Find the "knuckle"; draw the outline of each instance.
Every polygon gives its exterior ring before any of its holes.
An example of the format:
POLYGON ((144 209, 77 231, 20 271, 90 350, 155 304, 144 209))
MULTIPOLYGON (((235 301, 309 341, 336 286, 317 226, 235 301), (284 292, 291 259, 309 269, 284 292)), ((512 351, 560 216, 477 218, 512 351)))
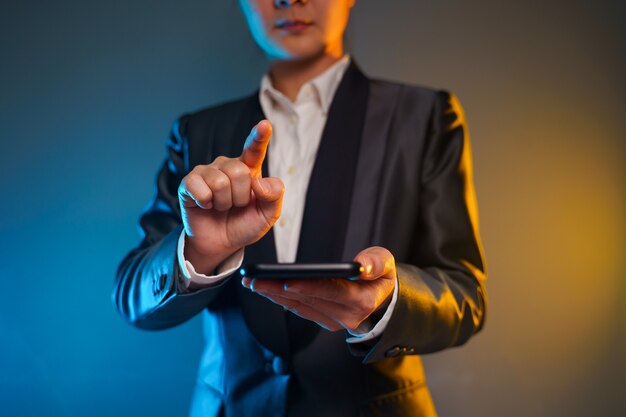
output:
POLYGON ((202 177, 194 173, 190 173, 182 179, 180 183, 177 191, 178 191, 179 196, 186 195, 195 197, 202 189, 201 185, 203 181, 202 177))
POLYGON ((202 180, 202 177, 197 173, 193 171, 191 172, 185 176, 181 182, 180 187, 188 188, 197 182, 202 180))
POLYGON ((236 178, 248 178, 250 175, 250 168, 242 162, 238 161, 232 161, 227 167, 229 176, 236 178))
POLYGON ((196 175, 200 175, 200 172, 206 167, 202 165, 195 165, 190 171, 188 175, 194 174, 196 175))
POLYGON ((224 175, 219 175, 214 177, 211 181, 211 188, 217 191, 221 191, 229 188, 230 186, 230 182, 228 178, 224 175))

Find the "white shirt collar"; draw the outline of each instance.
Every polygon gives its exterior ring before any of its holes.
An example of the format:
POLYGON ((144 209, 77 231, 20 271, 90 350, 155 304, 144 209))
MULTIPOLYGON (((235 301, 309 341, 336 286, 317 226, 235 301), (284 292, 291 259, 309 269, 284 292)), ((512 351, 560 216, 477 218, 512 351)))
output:
MULTIPOLYGON (((322 112, 326 115, 332 102, 334 95, 349 64, 351 59, 350 55, 346 54, 338 61, 319 75, 303 85, 298 93, 296 103, 300 99, 303 92, 312 87, 315 92, 319 102, 322 112)), ((271 80, 267 73, 262 77, 259 93, 261 102, 263 98, 268 96, 277 101, 292 108, 293 105, 287 97, 273 87, 271 80)))

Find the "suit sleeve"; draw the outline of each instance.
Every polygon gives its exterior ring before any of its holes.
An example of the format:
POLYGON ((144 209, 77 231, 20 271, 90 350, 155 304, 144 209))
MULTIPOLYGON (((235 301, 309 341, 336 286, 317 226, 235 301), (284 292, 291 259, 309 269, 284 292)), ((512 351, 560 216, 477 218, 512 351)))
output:
POLYGON ((364 357, 365 364, 386 358, 409 354, 424 354, 463 344, 484 326, 487 299, 485 287, 486 271, 484 257, 479 235, 477 208, 472 176, 472 161, 469 135, 464 113, 456 97, 448 92, 439 92, 436 96, 431 115, 429 132, 423 154, 419 184, 419 207, 413 247, 408 258, 396 263, 398 280, 398 298, 390 319, 382 335, 369 343, 349 345, 353 354, 364 357))
POLYGON ((178 198, 178 185, 189 170, 186 152, 186 128, 189 121, 189 116, 183 116, 174 123, 167 144, 167 156, 156 178, 156 190, 154 198, 141 215, 139 223, 143 238, 139 246, 129 252, 118 267, 112 296, 115 307, 126 320, 137 327, 147 329, 162 329, 172 327, 189 319, 209 305, 219 293, 228 279, 208 288, 191 292, 184 284, 184 277, 177 258, 178 239, 183 229, 178 198))

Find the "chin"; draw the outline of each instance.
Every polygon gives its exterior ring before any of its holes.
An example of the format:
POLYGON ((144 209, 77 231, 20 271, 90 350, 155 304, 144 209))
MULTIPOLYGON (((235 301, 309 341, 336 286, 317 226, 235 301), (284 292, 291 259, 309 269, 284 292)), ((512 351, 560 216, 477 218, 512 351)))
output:
POLYGON ((293 40, 295 41, 283 42, 281 48, 285 55, 279 58, 283 60, 300 61, 304 61, 316 58, 324 54, 325 49, 326 49, 324 45, 317 42, 311 42, 299 40, 293 40))

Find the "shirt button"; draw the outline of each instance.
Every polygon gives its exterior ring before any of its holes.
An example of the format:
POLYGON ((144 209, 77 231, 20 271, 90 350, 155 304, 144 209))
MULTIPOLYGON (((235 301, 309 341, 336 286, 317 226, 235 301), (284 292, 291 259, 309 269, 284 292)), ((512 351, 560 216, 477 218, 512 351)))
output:
POLYGON ((279 221, 279 225, 282 227, 286 226, 288 222, 286 219, 281 218, 279 221))
POLYGON ((293 113, 290 117, 291 122, 294 124, 297 122, 297 116, 294 114, 293 113))
POLYGON ((297 169, 295 165, 292 165, 288 167, 288 171, 287 171, 290 175, 295 173, 297 169))

